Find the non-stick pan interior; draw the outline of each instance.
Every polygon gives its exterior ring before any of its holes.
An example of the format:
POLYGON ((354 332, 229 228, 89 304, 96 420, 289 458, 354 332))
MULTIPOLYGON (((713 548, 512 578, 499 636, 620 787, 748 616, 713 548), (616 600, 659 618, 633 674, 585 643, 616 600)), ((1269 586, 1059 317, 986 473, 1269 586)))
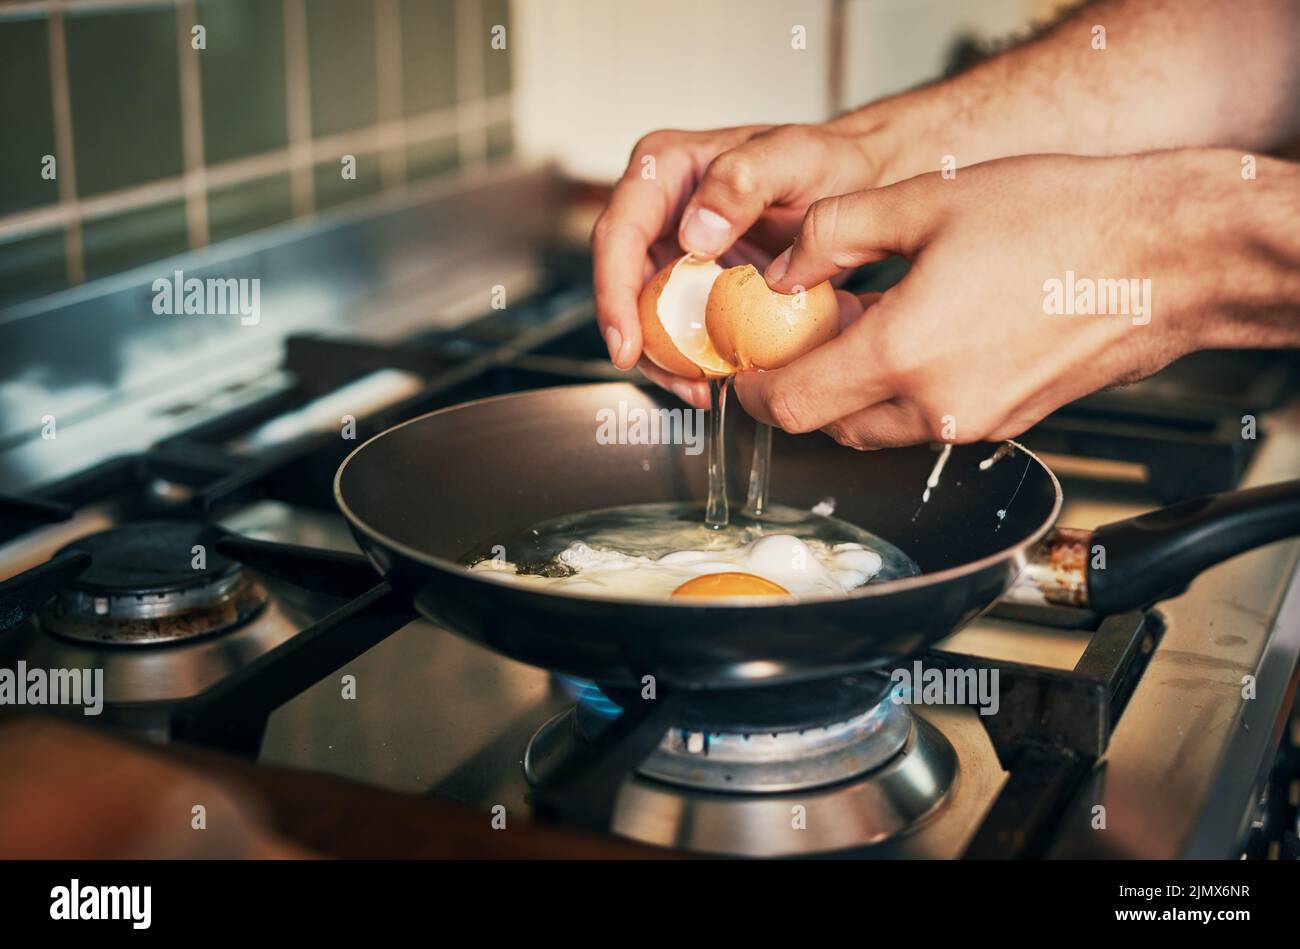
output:
MULTIPOLYGON (((706 417, 700 412, 674 444, 631 444, 618 442, 619 420, 665 409, 691 413, 667 393, 616 383, 546 389, 477 402, 424 416, 387 432, 361 447, 341 468, 338 485, 340 501, 362 528, 421 556, 456 561, 469 552, 514 537, 533 524, 565 514, 634 503, 703 500, 707 492, 706 455, 702 450, 706 417)), ((1014 448, 981 471, 997 445, 956 445, 928 502, 921 499, 939 454, 939 445, 862 453, 840 446, 819 432, 795 437, 776 431, 773 445, 772 500, 802 509, 824 501, 834 506, 834 515, 866 529, 902 548, 927 573, 955 567, 1004 551, 1028 538, 1053 515, 1058 489, 1049 471, 1028 453, 1014 448)), ((727 468, 732 503, 743 503, 748 478, 754 423, 734 400, 728 417, 727 468)))

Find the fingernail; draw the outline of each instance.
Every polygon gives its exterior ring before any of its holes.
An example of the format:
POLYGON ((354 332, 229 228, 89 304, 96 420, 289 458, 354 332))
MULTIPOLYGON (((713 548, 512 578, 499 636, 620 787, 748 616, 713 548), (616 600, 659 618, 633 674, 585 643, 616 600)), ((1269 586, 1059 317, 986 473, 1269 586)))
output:
POLYGON ((691 385, 687 383, 677 383, 672 386, 672 391, 683 401, 689 404, 693 402, 693 394, 691 385))
POLYGON ((618 361, 618 357, 622 346, 622 338, 620 333, 615 327, 611 326, 606 331, 605 337, 611 361, 617 365, 618 361))
POLYGON ((785 275, 789 267, 793 249, 791 246, 771 262, 766 271, 765 278, 769 285, 780 281, 785 275))
POLYGON ((682 241, 684 249, 693 252, 705 254, 715 254, 722 249, 731 230, 731 225, 725 218, 706 208, 697 208, 690 213, 682 231, 682 241))

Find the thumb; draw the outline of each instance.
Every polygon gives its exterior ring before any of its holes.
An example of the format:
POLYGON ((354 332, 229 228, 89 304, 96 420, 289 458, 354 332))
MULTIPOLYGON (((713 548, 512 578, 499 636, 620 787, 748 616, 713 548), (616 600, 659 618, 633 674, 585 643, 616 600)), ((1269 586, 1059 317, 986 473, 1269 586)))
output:
POLYGON ((799 201, 810 181, 825 181, 843 161, 843 156, 831 146, 840 142, 802 126, 784 126, 762 131, 713 157, 682 213, 678 236, 679 245, 686 251, 710 258, 719 256, 752 227, 769 207, 795 201, 801 208, 807 201, 799 201))
POLYGON ((911 258, 931 239, 941 190, 926 181, 933 176, 927 175, 884 188, 857 192, 820 200, 810 205, 794 244, 769 264, 764 277, 771 288, 783 293, 796 293, 796 288, 816 286, 843 270, 883 259, 896 254, 911 258))

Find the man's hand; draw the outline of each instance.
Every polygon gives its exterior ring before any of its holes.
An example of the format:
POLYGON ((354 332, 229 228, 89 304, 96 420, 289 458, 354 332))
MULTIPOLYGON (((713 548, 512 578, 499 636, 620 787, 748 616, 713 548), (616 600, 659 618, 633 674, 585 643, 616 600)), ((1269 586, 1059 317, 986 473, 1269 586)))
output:
POLYGON ((1295 166, 1273 161, 1256 182, 1243 180, 1238 152, 1189 150, 1107 159, 1054 156, 1014 158, 963 168, 952 181, 928 174, 882 189, 822 200, 811 205, 794 245, 770 264, 765 278, 779 292, 816 284, 843 269, 899 253, 914 262, 905 279, 878 299, 839 337, 780 370, 739 375, 735 390, 752 416, 794 433, 824 429, 844 445, 869 449, 932 440, 974 441, 1016 436, 1059 406, 1102 387, 1143 378, 1192 349, 1215 345, 1281 345, 1300 336, 1295 240, 1286 221, 1300 200, 1295 166))
MULTIPOLYGON (((1061 152, 1102 156, 1195 146, 1234 145, 1258 155, 1300 135, 1300 98, 1294 95, 1296 75, 1295 37, 1300 26, 1300 3, 1288 0, 1097 0, 1068 15, 1046 32, 955 77, 875 102, 818 126, 749 127, 703 132, 654 132, 639 143, 593 238, 599 323, 616 366, 634 366, 642 352, 635 297, 654 271, 684 250, 762 266, 788 242, 788 235, 812 200, 892 183, 949 164, 963 168, 1006 156, 1061 152)), ((645 374, 699 407, 707 406, 706 385, 669 375, 643 360, 645 374)))
MULTIPOLYGON (((634 149, 628 167, 592 233, 598 322, 614 363, 623 370, 633 367, 641 357, 641 335, 637 309, 638 293, 657 270, 685 251, 729 264, 752 263, 761 268, 794 237, 809 205, 818 198, 883 183, 880 163, 870 160, 859 139, 817 126, 749 127, 701 132, 661 131, 645 136, 634 149)), ((649 378, 699 408, 709 407, 706 383, 673 376, 644 359, 640 368, 649 378)))

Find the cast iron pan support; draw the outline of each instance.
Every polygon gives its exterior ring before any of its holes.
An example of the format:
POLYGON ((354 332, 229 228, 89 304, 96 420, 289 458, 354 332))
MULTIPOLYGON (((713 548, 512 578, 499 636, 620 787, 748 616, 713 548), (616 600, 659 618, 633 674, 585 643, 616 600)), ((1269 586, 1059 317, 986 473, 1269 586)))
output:
MULTIPOLYGON (((963 855, 968 859, 1040 858, 1047 854, 1066 807, 1108 745, 1109 738, 1164 628, 1157 614, 1134 612, 1101 618, 1083 655, 1072 671, 975 658, 934 649, 926 656, 926 663, 939 667, 998 669, 1001 706, 997 715, 979 716, 1008 778, 963 855)), ((1071 617, 1056 625, 1074 626, 1071 617)))
POLYGON ((542 786, 533 790, 533 811, 538 818, 581 827, 606 834, 610 829, 618 793, 625 779, 646 759, 677 720, 681 705, 681 693, 664 690, 660 685, 657 698, 633 703, 598 736, 561 764, 542 786))
POLYGON ((386 580, 376 584, 372 566, 364 556, 254 540, 230 535, 218 542, 218 550, 267 575, 274 576, 314 592, 352 598, 347 603, 204 692, 179 704, 171 714, 172 738, 250 757, 257 756, 270 714, 281 705, 351 661, 417 616, 406 598, 394 592, 386 580))
POLYGON ((66 583, 89 567, 92 559, 88 553, 74 550, 63 553, 49 561, 39 565, 0 583, 0 633, 13 629, 28 618, 66 583))

